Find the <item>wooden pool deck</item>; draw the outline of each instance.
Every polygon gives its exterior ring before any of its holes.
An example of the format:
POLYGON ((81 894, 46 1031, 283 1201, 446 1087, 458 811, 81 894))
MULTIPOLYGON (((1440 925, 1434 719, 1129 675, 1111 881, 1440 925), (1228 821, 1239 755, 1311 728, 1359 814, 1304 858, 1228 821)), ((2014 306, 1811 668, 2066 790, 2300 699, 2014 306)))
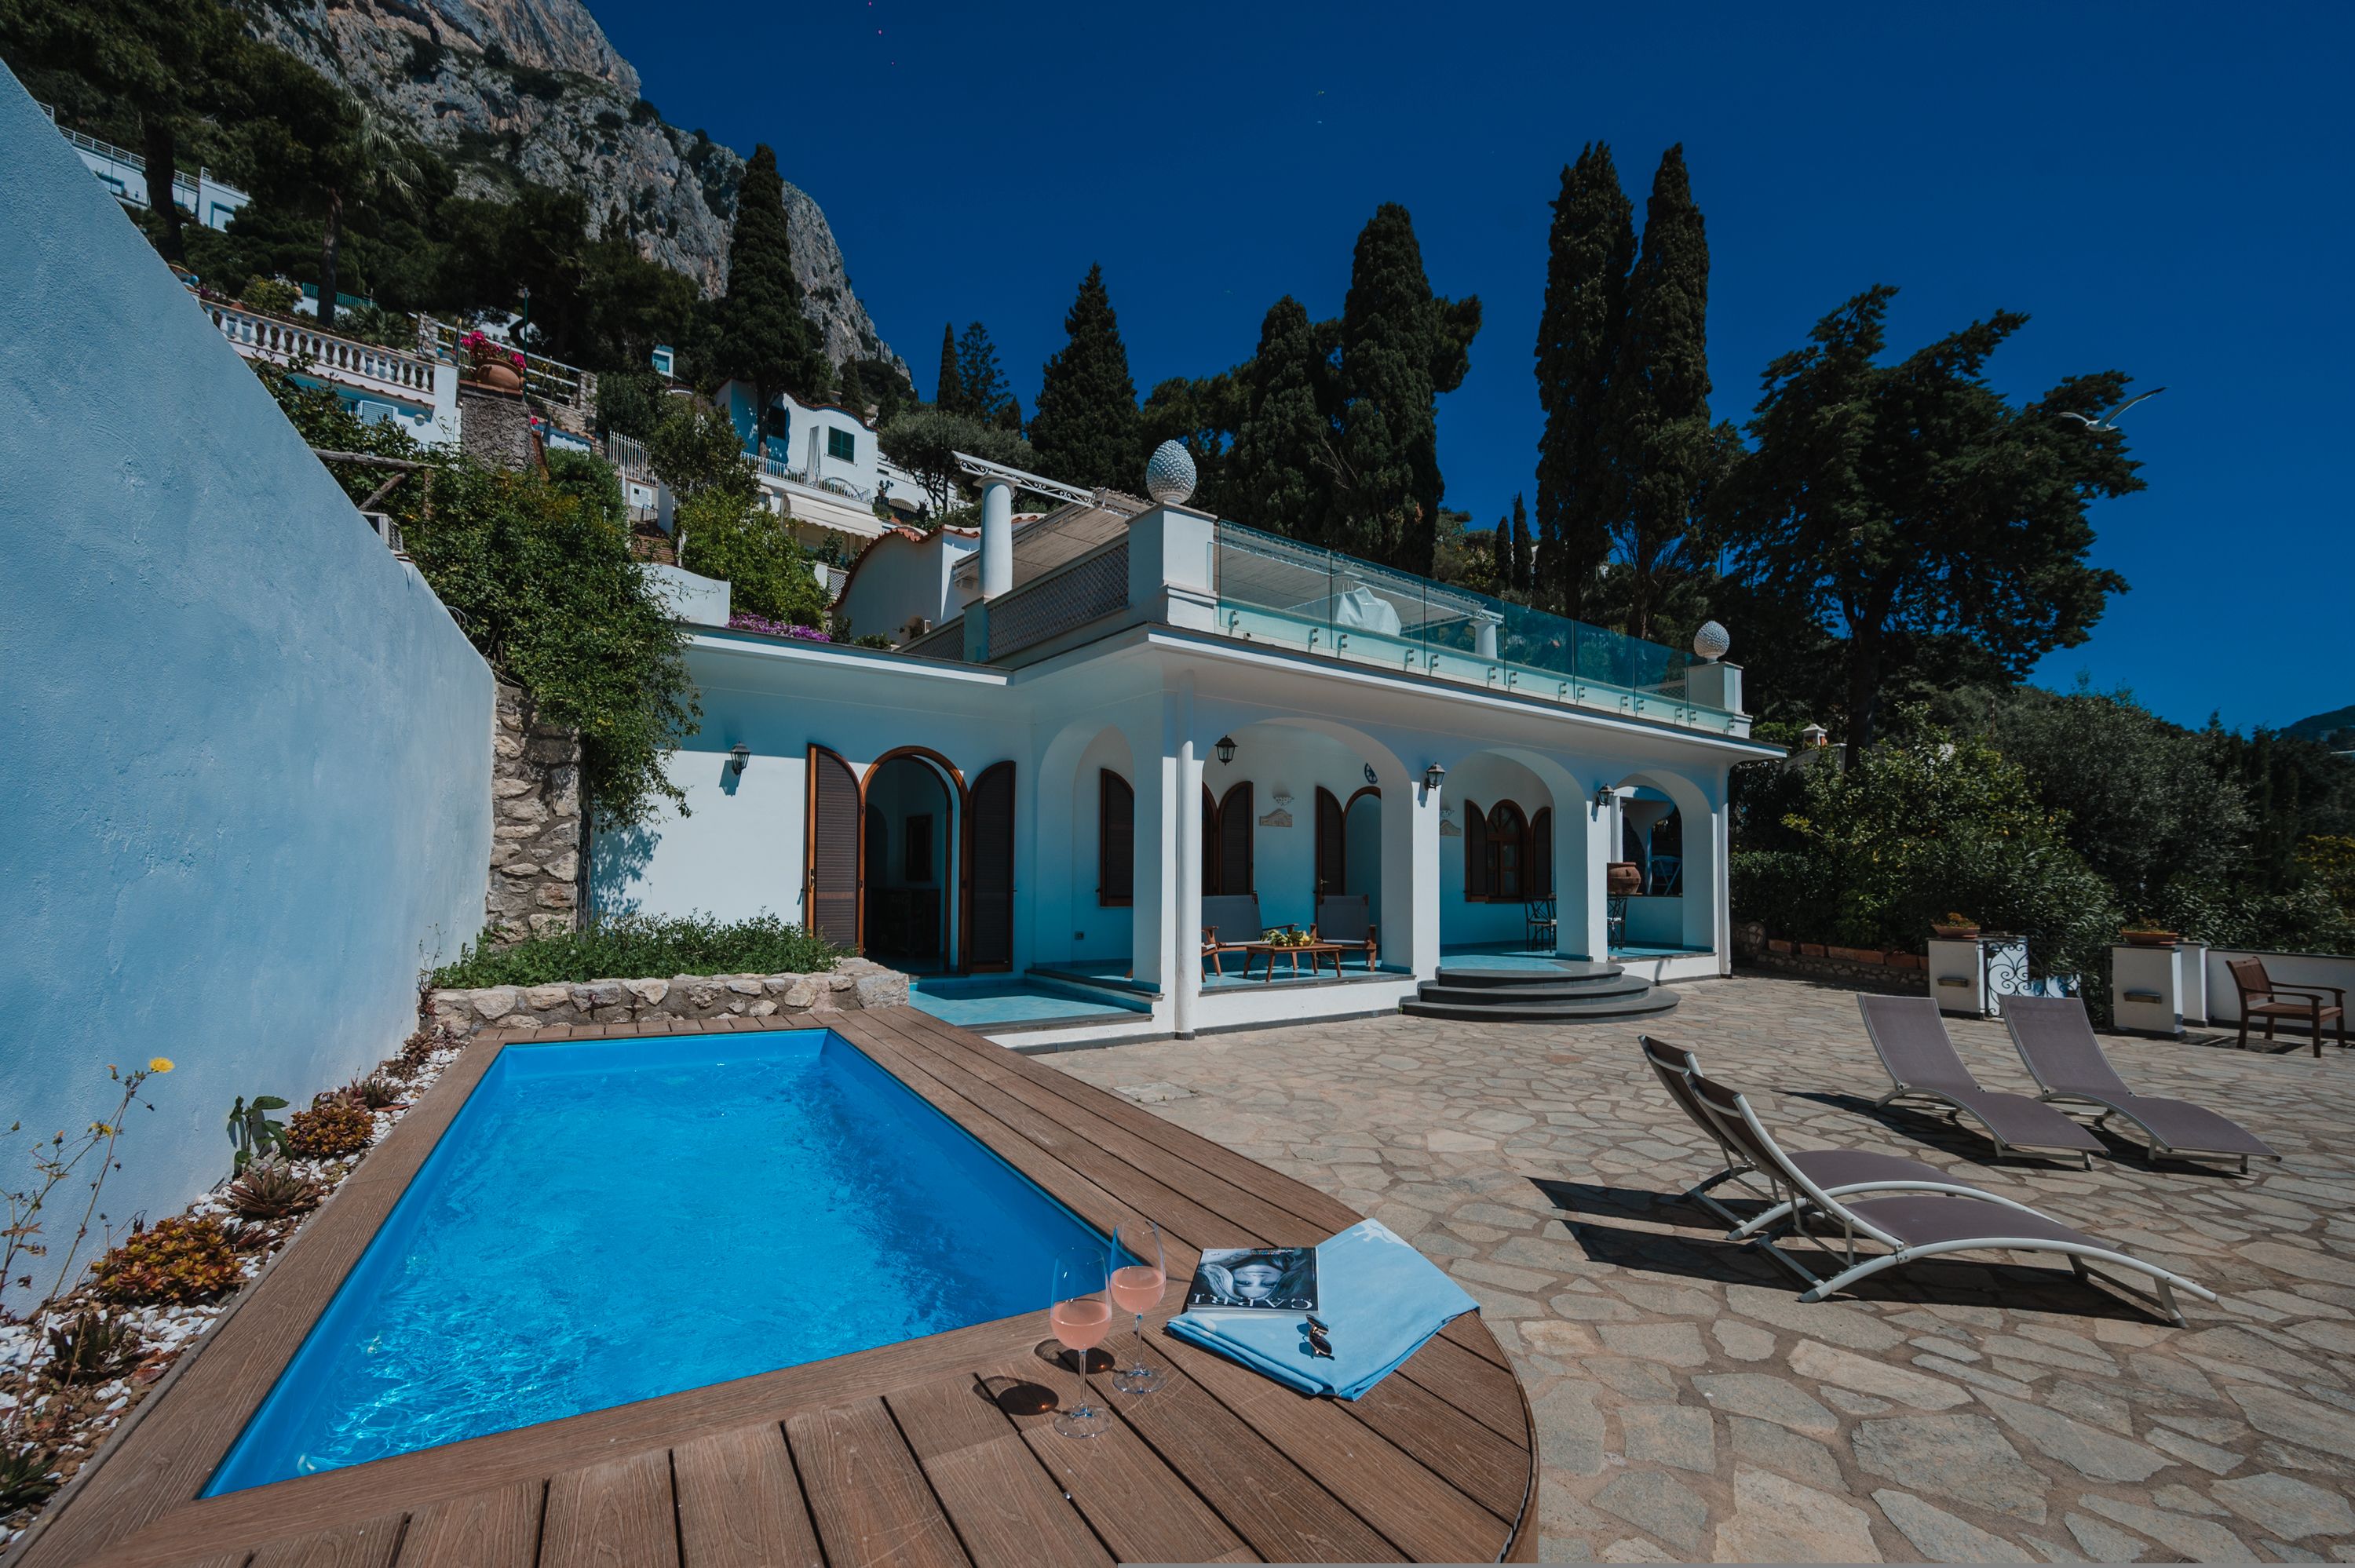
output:
MULTIPOLYGON (((1526 1398, 1506 1356, 1476 1314, 1459 1319, 1358 1403, 1304 1398, 1237 1365, 1148 1330, 1152 1357, 1173 1375, 1144 1398, 1114 1394, 1100 1372, 1092 1393, 1118 1417, 1104 1436, 1075 1441, 1051 1430, 1051 1408, 1081 1392, 1035 1313, 208 1499, 197 1495, 508 1035, 477 1039, 131 1420, 29 1541, 20 1568, 774 1568, 1193 1562, 1530 1560, 1534 1554, 1534 1434, 1526 1398)), ((1101 1231, 1150 1216, 1167 1238, 1174 1309, 1202 1245, 1314 1243, 1361 1218, 1332 1198, 1101 1091, 909 1008, 827 1015, 826 1023, 1101 1231)), ((659 1031, 634 1025, 574 1029, 570 1037, 610 1038, 754 1027, 733 1019, 659 1031)))

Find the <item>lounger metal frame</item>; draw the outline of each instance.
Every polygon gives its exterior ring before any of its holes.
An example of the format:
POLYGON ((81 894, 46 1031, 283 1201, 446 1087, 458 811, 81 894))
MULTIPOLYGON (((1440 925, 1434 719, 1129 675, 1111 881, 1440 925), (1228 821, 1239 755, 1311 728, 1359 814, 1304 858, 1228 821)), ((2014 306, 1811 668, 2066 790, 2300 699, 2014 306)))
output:
MULTIPOLYGON (((1952 1253, 1989 1250, 2056 1253, 2067 1256, 2076 1276, 2090 1282, 2097 1277, 2137 1300, 2154 1305, 2179 1327, 2187 1323, 2174 1295, 2179 1287, 2205 1301, 2216 1301, 2216 1294, 2203 1286, 2145 1260, 2094 1244, 1995 1234, 1911 1245, 1845 1206, 1838 1193, 1816 1186, 1793 1164, 1759 1119, 1746 1097, 1696 1074, 1690 1081, 1701 1104, 1731 1121, 1736 1118, 1761 1160, 1761 1175, 1792 1190, 1791 1202, 1839 1225, 1840 1272, 1822 1279, 1762 1238, 1756 1244, 1813 1282, 1801 1299, 1818 1302, 1865 1278, 1891 1267, 1952 1253), (2158 1301, 2116 1281, 2093 1274, 2088 1260, 2141 1273, 2154 1281, 2158 1301), (1856 1250, 1859 1236, 1892 1249, 1886 1254, 1864 1258, 1856 1250)), ((2057 1224, 2030 1206, 1975 1190, 1959 1195, 1993 1203, 2057 1224)))

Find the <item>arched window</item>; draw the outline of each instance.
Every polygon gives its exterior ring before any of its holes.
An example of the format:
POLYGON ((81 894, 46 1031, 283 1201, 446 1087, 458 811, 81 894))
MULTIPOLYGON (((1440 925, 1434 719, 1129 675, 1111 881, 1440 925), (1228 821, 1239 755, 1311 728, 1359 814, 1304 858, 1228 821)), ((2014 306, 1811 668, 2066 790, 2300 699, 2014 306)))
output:
POLYGON ((1464 843, 1464 896, 1467 902, 1487 902, 1489 895, 1490 863, 1487 852, 1487 817, 1476 802, 1467 800, 1465 806, 1464 843))
POLYGON ((1134 899, 1134 872, 1135 800, 1133 789, 1124 778, 1108 768, 1100 770, 1098 904, 1104 907, 1132 907, 1134 899))
POLYGON ((1551 897, 1554 894, 1553 811, 1550 806, 1538 810, 1530 818, 1528 851, 1524 871, 1525 895, 1531 899, 1551 897))
POLYGON ((1488 816, 1486 846, 1489 864, 1488 898, 1495 902, 1521 902, 1526 895, 1525 874, 1529 847, 1529 823, 1518 807, 1508 800, 1494 806, 1488 816))

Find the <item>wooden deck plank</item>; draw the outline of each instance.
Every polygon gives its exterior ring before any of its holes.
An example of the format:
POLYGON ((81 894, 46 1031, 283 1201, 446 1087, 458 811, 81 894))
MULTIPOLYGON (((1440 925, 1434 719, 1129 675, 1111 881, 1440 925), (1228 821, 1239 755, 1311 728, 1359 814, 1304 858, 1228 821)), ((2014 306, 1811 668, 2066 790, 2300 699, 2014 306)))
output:
POLYGON ((1497 1366, 1455 1340, 1435 1335, 1399 1369, 1401 1375, 1468 1414, 1523 1450, 1530 1447, 1530 1436, 1517 1379, 1510 1371, 1497 1366))
POLYGON ((888 1404, 976 1568, 1030 1568, 1041 1561, 1110 1568, 1113 1561, 1072 1501, 1032 1455, 1022 1436, 976 1381, 962 1388, 942 1381, 892 1394, 888 1404))
POLYGON ((1475 1501, 1365 1424, 1343 1402, 1307 1397, 1222 1357, 1167 1340, 1157 1347, 1164 1358, 1280 1449, 1353 1511, 1418 1561, 1492 1560, 1501 1553, 1511 1532, 1508 1521, 1475 1501))
POLYGON ((677 1523, 668 1453, 656 1449, 558 1474, 549 1481, 539 1561, 540 1568, 678 1568, 677 1523))
POLYGON ((672 1454, 684 1568, 823 1568, 824 1560, 781 1426, 773 1421, 681 1444, 672 1454))
POLYGON ((400 1545, 405 1516, 396 1511, 296 1538, 284 1538, 261 1544, 250 1558, 250 1568, 389 1568, 400 1545))
POLYGON ((1508 1522, 1517 1520, 1527 1503, 1531 1463, 1527 1450, 1404 1376, 1392 1376, 1379 1383, 1350 1406, 1356 1417, 1508 1522))
POLYGON ((795 1413, 785 1427, 828 1563, 837 1568, 963 1568, 970 1563, 915 1458, 880 1399, 868 1399, 856 1404, 795 1413))
POLYGON ((546 1487, 532 1479, 485 1489, 423 1508, 410 1517, 399 1558, 399 1568, 535 1568, 546 1487))
MULTIPOLYGON (((1077 1373, 1036 1357, 1007 1368, 1001 1379, 989 1380, 1004 1393, 1016 1383, 1037 1386, 1053 1397, 1050 1409, 1017 1408, 1007 1413, 1037 1458, 1085 1516, 1118 1560, 1124 1563, 1178 1563, 1260 1560, 1178 1474, 1125 1423, 1117 1420, 1099 1437, 1073 1440, 1053 1430, 1054 1413, 1082 1397, 1077 1373)), ((1106 1397, 1102 1377, 1096 1379, 1092 1397, 1106 1397)))

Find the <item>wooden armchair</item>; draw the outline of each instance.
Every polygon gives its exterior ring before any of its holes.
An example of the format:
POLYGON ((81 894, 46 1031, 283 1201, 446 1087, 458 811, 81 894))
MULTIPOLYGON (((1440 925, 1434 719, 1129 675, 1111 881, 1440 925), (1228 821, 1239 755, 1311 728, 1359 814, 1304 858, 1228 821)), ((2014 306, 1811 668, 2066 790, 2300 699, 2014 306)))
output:
POLYGON ((2238 991, 2241 1019, 2238 1044, 2246 1050, 2251 1021, 2262 1018, 2264 1022, 2264 1040, 2274 1042, 2277 1020, 2291 1019, 2306 1022, 2311 1029, 2313 1054, 2319 1058, 2325 1022, 2335 1022, 2335 1039, 2343 1050, 2347 1045, 2345 1019, 2346 990, 2328 985, 2271 982, 2262 960, 2254 956, 2227 960, 2227 966, 2238 991))
POLYGON ((1372 920, 1368 895, 1360 894, 1320 896, 1316 902, 1316 918, 1311 933, 1312 938, 1337 946, 1362 949, 1369 972, 1378 966, 1378 928, 1372 920))
POLYGON ((1250 944, 1263 940, 1265 933, 1255 895, 1204 896, 1201 906, 1201 955, 1209 961, 1214 972, 1223 978, 1222 957, 1226 951, 1244 951, 1250 944))

